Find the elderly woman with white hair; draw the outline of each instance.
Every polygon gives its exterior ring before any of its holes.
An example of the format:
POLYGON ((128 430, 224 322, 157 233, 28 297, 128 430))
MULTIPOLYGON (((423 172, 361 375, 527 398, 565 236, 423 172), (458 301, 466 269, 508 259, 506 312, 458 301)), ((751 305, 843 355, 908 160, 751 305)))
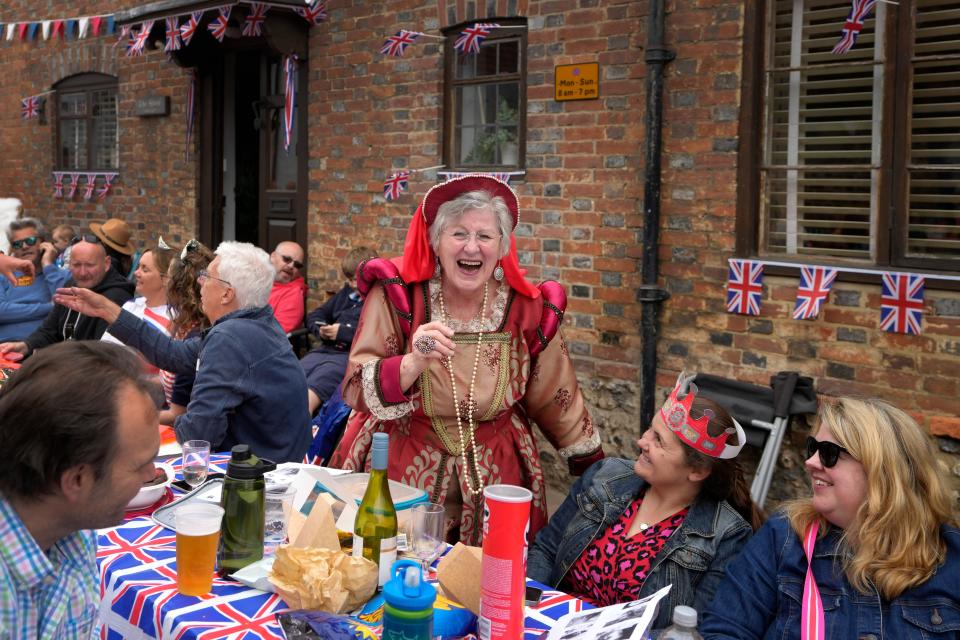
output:
POLYGON ((355 409, 331 465, 363 470, 369 466, 373 432, 391 433, 388 477, 427 490, 431 500, 446 505, 448 539, 480 544, 484 486, 503 483, 524 486, 532 491, 530 537, 546 523, 545 489, 538 450, 530 426, 535 422, 575 474, 603 456, 600 441, 583 400, 568 352, 559 330, 566 295, 555 281, 535 286, 525 280, 519 266, 512 234, 520 216, 517 197, 507 184, 487 175, 467 175, 431 188, 411 222, 400 264, 374 258, 358 270, 358 288, 366 297, 345 376, 343 398, 355 409))
POLYGON ((302 460, 310 442, 306 380, 286 337, 275 320, 267 302, 275 274, 267 253, 247 243, 223 242, 216 250, 217 256, 199 276, 202 310, 213 326, 199 337, 176 340, 162 334, 128 312, 88 289, 70 288, 57 290, 56 302, 87 315, 103 318, 110 323, 110 333, 122 342, 137 349, 157 367, 178 373, 196 368, 196 378, 186 413, 177 417, 174 426, 178 441, 201 439, 209 441, 215 450, 227 450, 237 443, 248 444, 255 454, 280 462, 302 460))

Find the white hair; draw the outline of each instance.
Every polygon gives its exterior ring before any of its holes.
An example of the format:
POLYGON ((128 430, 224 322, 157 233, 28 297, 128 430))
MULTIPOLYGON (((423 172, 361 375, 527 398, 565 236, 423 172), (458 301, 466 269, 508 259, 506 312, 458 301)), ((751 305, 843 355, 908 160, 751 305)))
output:
POLYGON ((503 197, 494 195, 486 190, 477 190, 464 193, 453 199, 443 203, 438 207, 436 217, 429 230, 429 236, 431 248, 437 255, 440 237, 444 229, 453 224, 465 213, 469 211, 488 208, 494 213, 499 231, 501 236, 499 257, 507 256, 510 246, 510 237, 513 227, 513 216, 503 197))
POLYGON ((224 241, 217 248, 215 252, 220 259, 219 266, 219 278, 230 283, 235 292, 240 309, 261 307, 266 305, 274 282, 275 272, 268 254, 263 250, 251 244, 229 241, 224 241))

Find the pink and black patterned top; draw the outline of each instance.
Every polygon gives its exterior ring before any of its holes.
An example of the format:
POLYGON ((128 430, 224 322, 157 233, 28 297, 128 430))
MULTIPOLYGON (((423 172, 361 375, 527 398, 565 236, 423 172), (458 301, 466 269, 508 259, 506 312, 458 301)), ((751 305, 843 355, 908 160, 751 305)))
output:
POLYGON ((599 535, 592 543, 587 546, 570 569, 560 587, 564 591, 597 606, 607 606, 639 599, 640 591, 657 555, 670 537, 682 524, 689 511, 688 506, 634 536, 626 535, 643 499, 642 493, 627 508, 617 521, 599 535))

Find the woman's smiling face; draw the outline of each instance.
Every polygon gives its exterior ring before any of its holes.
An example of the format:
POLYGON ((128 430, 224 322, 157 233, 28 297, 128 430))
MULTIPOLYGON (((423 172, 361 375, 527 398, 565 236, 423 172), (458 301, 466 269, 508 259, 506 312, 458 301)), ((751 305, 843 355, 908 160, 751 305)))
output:
POLYGON ((440 234, 437 252, 446 282, 462 295, 470 295, 478 293, 489 280, 500 256, 501 236, 494 211, 488 207, 467 211, 447 225, 440 234))

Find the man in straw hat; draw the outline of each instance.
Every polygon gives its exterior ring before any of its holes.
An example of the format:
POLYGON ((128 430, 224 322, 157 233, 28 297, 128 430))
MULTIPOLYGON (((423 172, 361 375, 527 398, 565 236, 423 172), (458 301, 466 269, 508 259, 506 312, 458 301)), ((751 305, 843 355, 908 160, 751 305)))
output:
POLYGON ((115 218, 111 218, 102 223, 96 222, 90 222, 90 230, 103 246, 114 268, 123 276, 129 278, 135 266, 134 262, 138 252, 132 240, 132 234, 130 228, 125 221, 115 218))

